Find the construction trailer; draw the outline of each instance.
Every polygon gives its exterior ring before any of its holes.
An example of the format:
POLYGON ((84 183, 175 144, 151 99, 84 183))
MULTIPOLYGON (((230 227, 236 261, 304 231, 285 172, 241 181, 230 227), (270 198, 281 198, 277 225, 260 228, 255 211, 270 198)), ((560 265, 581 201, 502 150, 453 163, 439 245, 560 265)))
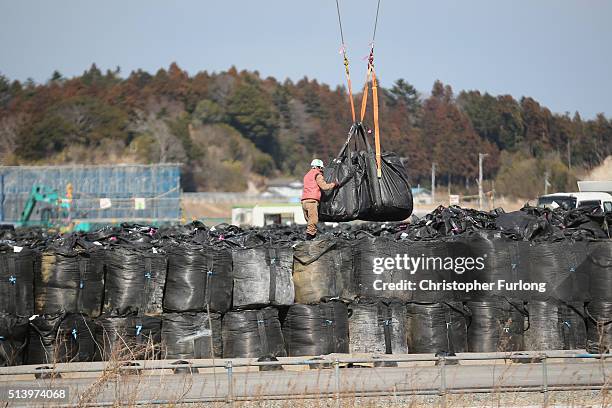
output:
POLYGON ((241 206, 232 206, 232 224, 241 226, 255 226, 259 227, 276 224, 298 224, 302 225, 306 223, 301 204, 299 203, 290 203, 282 204, 269 204, 241 206))

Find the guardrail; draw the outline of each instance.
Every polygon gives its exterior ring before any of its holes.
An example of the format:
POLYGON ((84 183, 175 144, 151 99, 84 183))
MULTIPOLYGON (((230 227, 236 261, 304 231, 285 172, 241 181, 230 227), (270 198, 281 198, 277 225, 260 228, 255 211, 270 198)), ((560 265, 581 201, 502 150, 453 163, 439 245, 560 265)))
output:
MULTIPOLYGON (((330 385, 322 388, 319 393, 266 395, 266 399, 300 399, 333 397, 339 400, 347 396, 370 396, 391 395, 389 391, 373 389, 352 390, 349 394, 342 382, 343 378, 358 378, 340 367, 344 365, 370 364, 375 368, 384 369, 378 373, 382 376, 388 373, 396 376, 404 370, 411 370, 416 367, 398 367, 398 363, 436 363, 432 366, 417 367, 427 371, 427 375, 438 380, 421 387, 394 390, 392 395, 437 395, 443 398, 441 402, 445 407, 446 395, 468 392, 507 392, 526 391, 543 393, 546 405, 549 392, 559 390, 594 390, 607 388, 607 360, 612 358, 612 354, 590 354, 579 351, 552 351, 548 352, 504 353, 462 353, 456 356, 414 355, 385 355, 363 358, 351 358, 336 356, 309 358, 282 358, 278 361, 255 361, 251 359, 189 360, 142 360, 121 362, 118 366, 119 375, 139 374, 141 379, 145 373, 154 374, 163 370, 170 370, 177 373, 205 376, 210 374, 200 374, 199 369, 213 369, 215 395, 198 394, 193 398, 182 399, 183 402, 225 401, 229 403, 239 400, 257 399, 245 391, 245 381, 268 381, 269 377, 257 377, 274 374, 280 382, 283 375, 290 376, 299 372, 268 371, 287 366, 302 366, 323 369, 330 385), (522 378, 510 378, 507 383, 491 385, 476 381, 470 386, 456 386, 448 382, 449 369, 455 375, 463 369, 486 369, 482 371, 487 376, 487 365, 457 365, 462 362, 503 360, 515 363, 529 363, 529 370, 516 371, 522 375, 527 372, 534 383, 525 385, 522 378), (570 377, 563 380, 568 383, 559 384, 559 367, 564 364, 572 368, 573 375, 582 370, 583 374, 593 370, 598 371, 575 381, 570 377), (236 368, 259 368, 259 373, 236 372, 236 368), (557 376, 550 382, 549 367, 554 367, 557 376), (216 369, 223 369, 225 381, 220 381, 216 369), (239 393, 235 391, 236 383, 242 387, 239 393), (539 367, 540 375, 532 370, 539 367)), ((62 379, 62 374, 107 372, 110 362, 89 363, 64 363, 51 366, 20 366, 0 368, 0 385, 9 376, 33 374, 39 379, 52 378, 55 384, 64 382, 70 384, 71 378, 62 379)), ((172 399, 165 402, 156 397, 155 403, 171 403, 172 399)), ((301 373, 308 381, 309 370, 301 373)), ((364 369, 352 372, 360 376, 364 369)))

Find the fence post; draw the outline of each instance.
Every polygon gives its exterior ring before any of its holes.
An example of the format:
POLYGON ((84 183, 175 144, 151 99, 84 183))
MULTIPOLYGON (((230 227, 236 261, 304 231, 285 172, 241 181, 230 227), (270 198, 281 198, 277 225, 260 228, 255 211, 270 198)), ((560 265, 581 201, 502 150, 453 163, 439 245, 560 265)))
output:
POLYGON ((438 362, 439 362, 440 372, 440 383, 439 394, 441 397, 441 407, 446 408, 446 402, 447 404, 446 397, 446 374, 445 365, 446 367, 445 360, 446 362, 445 356, 440 356, 438 362))
POLYGON ((229 404, 234 405, 233 384, 233 365, 231 360, 227 361, 225 367, 227 371, 227 376, 228 386, 226 402, 229 404))
POLYGON ((333 365, 334 363, 335 381, 336 401, 336 406, 340 408, 340 370, 339 361, 337 357, 335 357, 333 365))
POLYGON ((547 357, 545 353, 542 357, 542 393, 544 394, 544 398, 543 405, 544 407, 548 406, 548 386, 547 365, 547 357))

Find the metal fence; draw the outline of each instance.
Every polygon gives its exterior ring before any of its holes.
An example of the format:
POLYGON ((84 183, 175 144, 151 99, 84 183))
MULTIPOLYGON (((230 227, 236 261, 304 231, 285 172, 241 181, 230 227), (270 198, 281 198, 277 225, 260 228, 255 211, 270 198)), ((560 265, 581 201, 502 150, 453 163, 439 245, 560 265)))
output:
MULTIPOLYGON (((73 197, 71 209, 71 217, 95 223, 126 221, 157 221, 164 222, 180 220, 180 164, 131 165, 71 166, 0 166, 0 221, 15 222, 19 220, 21 213, 34 185, 41 185, 56 190, 60 196, 65 196, 68 184, 72 185, 73 197)), ((33 213, 31 220, 40 219, 40 214, 33 213)))

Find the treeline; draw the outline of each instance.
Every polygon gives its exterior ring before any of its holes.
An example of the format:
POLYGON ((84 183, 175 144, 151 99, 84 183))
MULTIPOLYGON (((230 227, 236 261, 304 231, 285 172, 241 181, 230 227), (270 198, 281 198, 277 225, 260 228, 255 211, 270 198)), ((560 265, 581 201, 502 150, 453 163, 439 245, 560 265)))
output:
MULTIPOLYGON (((340 86, 334 89, 307 78, 294 82, 260 77, 258 72, 237 71, 234 67, 222 73, 199 72, 191 77, 175 64, 152 75, 139 69, 122 79, 119 70, 102 72, 94 65, 80 76, 66 79, 56 71, 46 84, 23 83, 0 76, 0 159, 3 164, 56 164, 60 163, 179 162, 184 164, 183 187, 188 191, 224 190, 237 191, 246 189, 249 183, 262 184, 266 178, 283 175, 301 176, 314 156, 329 160, 343 144, 351 121, 346 89, 340 86)), ((549 172, 553 190, 574 187, 574 169, 590 169, 612 153, 612 122, 602 114, 591 120, 582 120, 579 114, 555 114, 528 96, 517 100, 509 95, 494 96, 476 91, 464 91, 455 95, 450 87, 436 80, 429 96, 420 95, 413 86, 400 78, 390 89, 379 88, 381 126, 383 147, 404 156, 413 183, 428 185, 432 161, 437 165, 438 181, 464 187, 473 186, 478 170, 478 153, 487 153, 484 176, 496 182, 497 191, 521 196, 536 195, 543 187, 543 172, 549 172)), ((366 122, 371 124, 369 109, 366 122)))

